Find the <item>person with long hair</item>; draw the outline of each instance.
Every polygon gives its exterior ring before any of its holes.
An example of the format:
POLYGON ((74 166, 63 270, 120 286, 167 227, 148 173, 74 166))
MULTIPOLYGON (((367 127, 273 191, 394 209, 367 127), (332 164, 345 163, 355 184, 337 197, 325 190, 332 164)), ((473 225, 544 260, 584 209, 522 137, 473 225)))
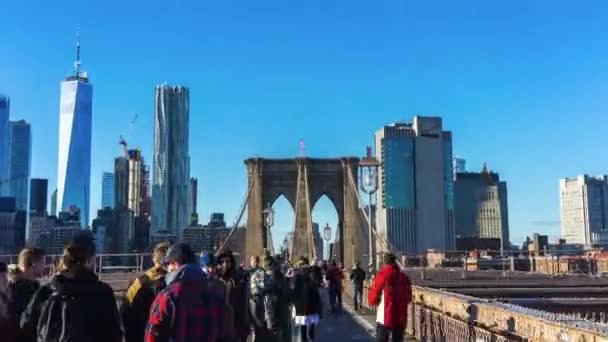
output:
POLYGON ((68 337, 70 341, 95 342, 122 342, 122 335, 116 303, 113 291, 110 286, 100 281, 93 271, 94 265, 95 245, 91 235, 84 232, 75 236, 72 241, 64 250, 61 269, 53 276, 48 284, 40 288, 34 295, 27 308, 21 318, 21 327, 28 335, 32 341, 53 341, 68 337))
POLYGON ((248 319, 247 300, 247 285, 246 278, 243 273, 236 268, 236 262, 232 251, 227 251, 218 256, 218 262, 217 273, 219 281, 223 284, 226 292, 227 300, 232 310, 233 320, 236 338, 239 341, 246 341, 250 331, 248 319))

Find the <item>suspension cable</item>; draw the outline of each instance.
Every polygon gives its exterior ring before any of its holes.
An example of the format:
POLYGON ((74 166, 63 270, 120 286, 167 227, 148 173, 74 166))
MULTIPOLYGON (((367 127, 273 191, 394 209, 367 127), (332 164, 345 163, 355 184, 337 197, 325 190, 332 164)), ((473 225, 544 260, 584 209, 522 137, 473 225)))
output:
MULTIPOLYGON (((360 205, 360 209, 366 219, 368 223, 369 228, 371 229, 373 234, 376 238, 383 246, 383 248, 389 252, 393 252, 395 250, 387 239, 383 236, 378 233, 371 223, 371 217, 369 217, 364 209, 364 204, 361 198, 352 174, 351 172, 348 172, 348 176, 350 185, 352 186, 355 193, 358 201, 360 205)), ((405 266, 401 264, 400 260, 397 260, 397 262, 402 269, 405 266)), ((371 206, 371 203, 367 204, 371 206)))
POLYGON ((222 244, 218 249, 215 254, 217 256, 222 253, 224 249, 232 237, 239 225, 244 213, 245 209, 247 206, 250 195, 253 187, 258 177, 258 166, 257 163, 253 173, 251 184, 250 183, 243 202, 240 209, 238 216, 236 218, 235 222, 227 236, 222 244))

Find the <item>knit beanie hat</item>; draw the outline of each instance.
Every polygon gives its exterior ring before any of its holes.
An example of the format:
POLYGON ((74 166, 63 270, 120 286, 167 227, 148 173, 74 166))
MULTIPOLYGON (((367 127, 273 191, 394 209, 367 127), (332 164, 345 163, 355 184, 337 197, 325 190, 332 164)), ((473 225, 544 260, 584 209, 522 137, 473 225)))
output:
POLYGON ((209 266, 214 264, 214 256, 212 253, 206 252, 202 252, 204 253, 201 253, 199 261, 201 267, 209 266))
POLYGON ((263 267, 267 270, 271 270, 274 265, 275 262, 270 253, 267 249, 264 249, 263 253, 262 262, 263 267))
POLYGON ((299 267, 303 267, 307 265, 308 265, 308 259, 306 257, 302 256, 301 256, 297 262, 296 266, 299 267))

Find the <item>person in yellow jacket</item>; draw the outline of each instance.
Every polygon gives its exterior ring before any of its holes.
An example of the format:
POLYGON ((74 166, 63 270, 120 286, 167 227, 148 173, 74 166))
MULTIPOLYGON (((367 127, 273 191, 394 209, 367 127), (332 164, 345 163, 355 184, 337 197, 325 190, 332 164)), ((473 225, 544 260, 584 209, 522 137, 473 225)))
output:
POLYGON ((153 252, 153 260, 154 266, 145 272, 145 274, 134 279, 127 289, 121 311, 121 315, 126 342, 143 342, 145 329, 149 318, 150 308, 157 294, 166 287, 165 280, 165 276, 167 272, 164 267, 163 262, 170 244, 169 242, 163 242, 156 245, 153 252))

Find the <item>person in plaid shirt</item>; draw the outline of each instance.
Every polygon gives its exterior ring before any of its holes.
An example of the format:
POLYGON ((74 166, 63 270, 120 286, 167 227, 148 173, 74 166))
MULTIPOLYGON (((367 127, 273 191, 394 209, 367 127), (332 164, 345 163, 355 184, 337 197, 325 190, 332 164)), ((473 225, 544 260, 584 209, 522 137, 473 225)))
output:
POLYGON ((166 277, 167 287, 158 294, 152 305, 145 335, 145 342, 193 342, 203 341, 216 342, 233 341, 234 334, 230 310, 226 301, 225 294, 221 288, 206 280, 205 276, 197 263, 197 259, 188 244, 178 243, 169 248, 165 262, 169 272, 166 277))

